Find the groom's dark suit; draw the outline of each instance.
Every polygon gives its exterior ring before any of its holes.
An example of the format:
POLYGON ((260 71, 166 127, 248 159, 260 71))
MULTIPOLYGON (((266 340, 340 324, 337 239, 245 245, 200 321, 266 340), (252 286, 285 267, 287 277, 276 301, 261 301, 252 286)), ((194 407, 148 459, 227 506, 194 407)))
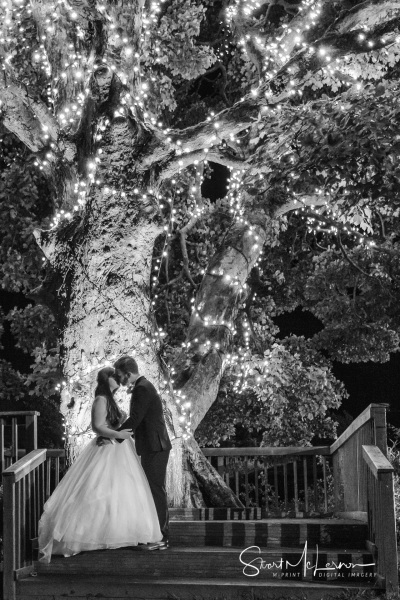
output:
POLYGON ((169 523, 167 498, 165 485, 167 465, 170 451, 172 447, 168 435, 164 419, 161 399, 155 388, 144 376, 140 376, 135 382, 132 392, 130 407, 130 416, 120 429, 132 429, 134 434, 137 453, 141 456, 141 463, 149 482, 156 508, 163 537, 168 537, 168 527, 169 523))

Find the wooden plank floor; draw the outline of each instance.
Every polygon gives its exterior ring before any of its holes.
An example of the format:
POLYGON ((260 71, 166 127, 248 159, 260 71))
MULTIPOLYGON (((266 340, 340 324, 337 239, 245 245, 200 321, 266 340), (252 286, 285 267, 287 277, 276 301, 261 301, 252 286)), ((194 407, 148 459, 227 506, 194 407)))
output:
POLYGON ((350 598, 349 592, 353 591, 355 598, 366 587, 361 583, 349 583, 345 585, 326 584, 305 582, 270 581, 268 585, 259 581, 231 581, 227 579, 203 579, 199 581, 190 578, 180 579, 136 579, 132 577, 119 577, 114 574, 114 578, 73 576, 73 578, 64 576, 39 577, 18 581, 18 600, 64 600, 70 598, 81 600, 100 598, 108 600, 130 599, 135 600, 280 600, 286 598, 293 600, 316 600, 340 598, 346 594, 346 598, 350 598))
POLYGON ((328 573, 331 581, 338 577, 349 579, 348 574, 350 570, 358 580, 370 580, 367 574, 373 572, 373 568, 366 566, 374 561, 368 551, 356 550, 330 549, 326 551, 320 551, 297 548, 264 548, 250 547, 242 550, 235 548, 209 547, 171 547, 167 550, 159 551, 138 551, 135 547, 86 552, 67 558, 54 556, 49 566, 39 562, 36 567, 39 574, 103 576, 118 573, 122 576, 134 575, 139 577, 184 578, 189 575, 195 579, 210 578, 223 578, 248 580, 254 578, 268 580, 283 576, 304 581, 325 581, 328 573), (332 565, 329 571, 323 570, 328 564, 333 565, 354 563, 355 567, 351 569, 343 567, 337 571, 332 565))

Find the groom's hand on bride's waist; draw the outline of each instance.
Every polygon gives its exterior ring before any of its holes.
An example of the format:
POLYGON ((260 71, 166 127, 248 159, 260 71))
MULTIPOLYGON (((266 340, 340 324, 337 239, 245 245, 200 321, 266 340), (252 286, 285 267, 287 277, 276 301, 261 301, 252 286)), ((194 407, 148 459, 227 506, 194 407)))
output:
MULTIPOLYGON (((131 424, 131 419, 129 418, 116 430, 119 432, 132 429, 131 424)), ((124 438, 116 438, 116 441, 120 443, 124 441, 124 438)), ((134 437, 134 435, 131 430, 131 436, 134 437)))
POLYGON ((108 445, 114 443, 110 438, 99 436, 96 440, 96 444, 97 446, 101 446, 108 445))
POLYGON ((101 446, 111 444, 115 444, 115 442, 119 442, 120 443, 129 438, 129 437, 133 437, 133 433, 131 429, 127 430, 128 428, 121 427, 117 430, 118 432, 123 431, 125 435, 122 436, 117 438, 113 438, 111 439, 107 437, 102 436, 98 436, 96 439, 96 444, 97 446, 101 446))
POLYGON ((119 443, 121 443, 126 440, 124 439, 129 439, 130 437, 134 438, 134 435, 131 429, 129 429, 129 434, 128 431, 126 428, 121 427, 116 431, 120 432, 124 432, 125 435, 123 435, 120 437, 115 438, 115 441, 119 443))

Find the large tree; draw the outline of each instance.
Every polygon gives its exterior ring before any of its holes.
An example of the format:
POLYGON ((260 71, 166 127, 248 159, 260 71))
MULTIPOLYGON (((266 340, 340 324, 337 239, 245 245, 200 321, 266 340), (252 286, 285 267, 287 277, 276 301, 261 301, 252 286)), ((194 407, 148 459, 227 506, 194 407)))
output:
MULTIPOLYGON (((329 360, 385 360, 399 345, 398 277, 399 143, 398 75, 400 6, 399 0, 262 1, 169 0, 148 2, 142 0, 6 1, 2 3, 0 107, 3 130, 13 135, 13 151, 5 150, 8 178, 2 189, 12 211, 15 190, 27 185, 28 172, 43 206, 30 222, 45 261, 41 287, 35 289, 25 278, 18 289, 28 290, 35 303, 22 318, 19 310, 10 316, 15 332, 42 322, 42 333, 58 334, 63 377, 61 410, 65 418, 71 458, 86 438, 96 369, 122 354, 134 354, 143 372, 160 388, 173 447, 169 472, 169 496, 175 505, 233 504, 238 502, 204 458, 192 433, 199 429, 198 440, 210 439, 210 423, 217 424, 219 439, 229 434, 231 423, 243 421, 263 429, 268 443, 286 441, 309 444, 313 433, 332 434, 334 429, 328 410, 337 407, 345 391, 331 374, 329 360), (312 340, 292 337, 281 341, 271 317, 299 306, 312 311, 324 327, 312 340), (225 198, 211 202, 202 196, 214 165, 222 165, 229 174, 225 198), (37 307, 48 306, 46 316, 37 307)), ((29 381, 42 383, 44 365, 53 374, 56 348, 35 344, 36 368, 29 381)), ((9 276, 17 261, 15 254, 4 258, 4 274, 9 276)), ((38 255, 25 249, 31 262, 38 255)))

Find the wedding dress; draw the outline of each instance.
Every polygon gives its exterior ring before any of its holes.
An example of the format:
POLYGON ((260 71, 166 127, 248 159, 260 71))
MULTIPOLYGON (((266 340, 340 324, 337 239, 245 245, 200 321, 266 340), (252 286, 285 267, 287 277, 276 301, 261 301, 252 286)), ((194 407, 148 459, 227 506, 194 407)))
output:
POLYGON ((142 543, 161 541, 162 537, 155 506, 148 482, 135 449, 134 441, 130 438, 120 443, 112 443, 97 447, 95 438, 88 444, 68 471, 44 506, 44 511, 39 523, 39 550, 42 554, 40 561, 49 563, 52 554, 71 556, 82 551, 133 546, 142 543))

